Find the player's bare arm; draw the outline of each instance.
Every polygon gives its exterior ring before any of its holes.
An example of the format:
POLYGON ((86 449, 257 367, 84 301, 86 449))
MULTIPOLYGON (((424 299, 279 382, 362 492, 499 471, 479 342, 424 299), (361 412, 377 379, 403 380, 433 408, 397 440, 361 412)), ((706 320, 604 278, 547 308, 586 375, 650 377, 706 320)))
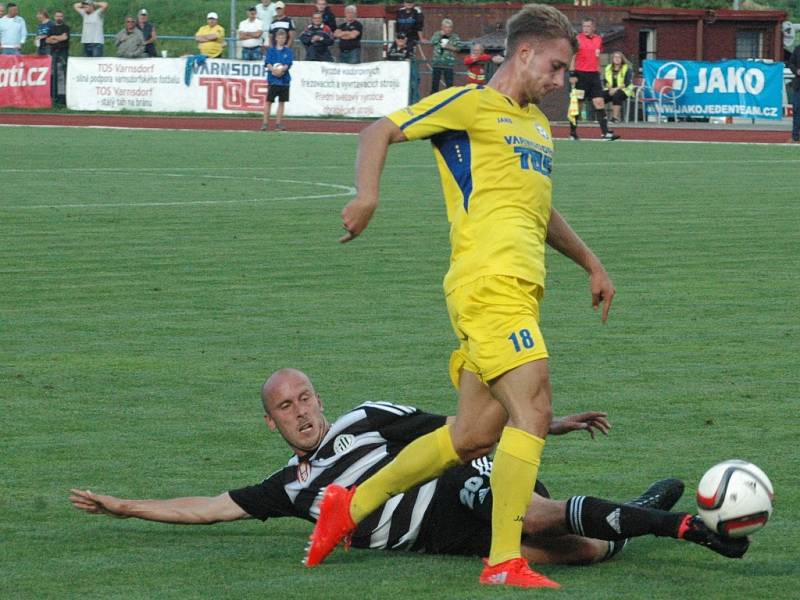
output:
POLYGON ((118 518, 137 518, 145 520, 176 524, 209 524, 251 518, 239 505, 235 503, 227 492, 215 497, 188 497, 159 500, 142 500, 122 499, 107 495, 96 494, 88 490, 72 489, 69 499, 75 508, 91 514, 102 514, 118 518))
POLYGON ((602 263, 556 210, 552 209, 546 238, 547 244, 586 270, 590 277, 590 289, 592 297, 592 305, 596 309, 602 304, 601 321, 606 322, 615 291, 613 284, 602 263))
POLYGON ((343 243, 349 242, 365 230, 378 204, 381 173, 385 163, 389 145, 408 140, 401 129, 389 119, 382 118, 360 132, 358 152, 356 162, 356 197, 345 206, 341 214, 343 227, 347 232, 338 240, 343 243))

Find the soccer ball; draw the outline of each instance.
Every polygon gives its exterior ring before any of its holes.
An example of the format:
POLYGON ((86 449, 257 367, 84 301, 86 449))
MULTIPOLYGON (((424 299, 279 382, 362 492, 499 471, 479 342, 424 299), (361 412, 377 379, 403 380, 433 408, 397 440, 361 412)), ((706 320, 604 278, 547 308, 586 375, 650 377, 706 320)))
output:
POLYGON ((773 487, 769 479, 761 469, 750 463, 740 460, 728 460, 712 467, 704 475, 699 483, 696 497, 699 515, 710 529, 722 535, 730 537, 742 537, 757 531, 765 525, 772 512, 773 487))

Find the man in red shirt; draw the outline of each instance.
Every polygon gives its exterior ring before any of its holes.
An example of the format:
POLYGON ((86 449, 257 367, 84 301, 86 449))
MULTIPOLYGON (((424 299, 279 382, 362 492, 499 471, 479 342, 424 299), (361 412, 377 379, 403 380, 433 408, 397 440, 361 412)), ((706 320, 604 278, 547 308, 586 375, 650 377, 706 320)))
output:
MULTIPOLYGON (((609 130, 605 111, 604 92, 600 72, 600 64, 599 57, 603 50, 602 37, 596 33, 596 27, 593 19, 587 18, 582 21, 582 32, 577 35, 578 49, 574 56, 569 81, 573 87, 584 92, 583 99, 591 99, 594 107, 597 120, 602 132, 601 140, 612 141, 620 137, 609 130)), ((577 117, 575 123, 571 123, 570 139, 578 141, 577 126, 577 117)))

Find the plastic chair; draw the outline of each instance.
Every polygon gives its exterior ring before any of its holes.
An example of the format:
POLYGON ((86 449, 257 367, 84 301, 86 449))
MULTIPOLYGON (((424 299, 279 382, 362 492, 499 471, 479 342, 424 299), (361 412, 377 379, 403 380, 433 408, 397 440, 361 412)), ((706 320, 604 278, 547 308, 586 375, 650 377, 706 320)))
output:
POLYGON ((666 78, 657 78, 650 87, 644 81, 637 89, 634 112, 636 123, 639 119, 639 105, 642 104, 642 116, 644 120, 646 116, 646 108, 648 104, 655 106, 658 123, 662 122, 662 117, 664 106, 671 106, 672 110, 671 114, 676 116, 677 110, 677 105, 675 97, 674 80, 666 78))

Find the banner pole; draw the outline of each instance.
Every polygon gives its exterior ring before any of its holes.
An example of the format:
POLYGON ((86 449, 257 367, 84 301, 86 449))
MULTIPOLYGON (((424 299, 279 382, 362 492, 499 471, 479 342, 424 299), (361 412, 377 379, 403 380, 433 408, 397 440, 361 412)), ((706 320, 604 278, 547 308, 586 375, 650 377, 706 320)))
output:
POLYGON ((231 42, 229 48, 229 58, 233 59, 236 58, 236 54, 237 36, 236 31, 237 27, 236 18, 237 0, 231 0, 230 7, 230 40, 231 42))

